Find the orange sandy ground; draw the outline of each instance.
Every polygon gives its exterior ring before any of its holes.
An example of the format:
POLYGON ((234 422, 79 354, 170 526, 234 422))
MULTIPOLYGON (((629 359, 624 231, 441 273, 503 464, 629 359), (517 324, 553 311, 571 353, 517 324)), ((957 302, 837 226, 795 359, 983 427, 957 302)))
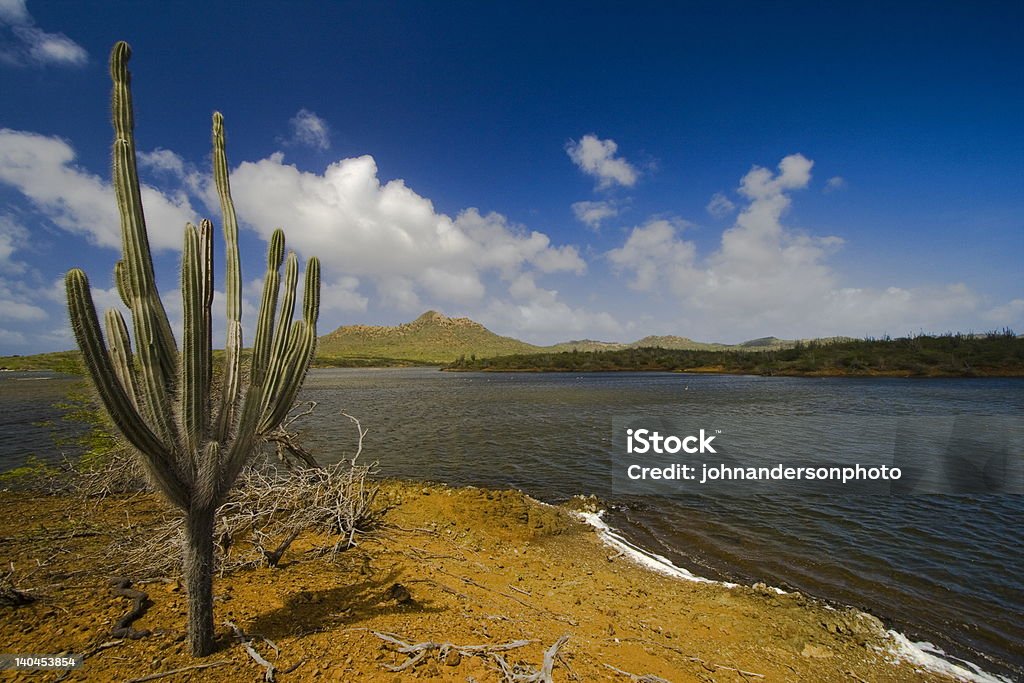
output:
MULTIPOLYGON (((509 666, 540 667, 546 650, 567 634, 553 666, 553 681, 631 681, 649 674, 670 681, 912 681, 945 679, 887 660, 880 623, 853 611, 830 610, 797 594, 783 595, 745 587, 731 589, 663 577, 617 556, 567 510, 543 505, 519 493, 386 482, 378 500, 391 505, 384 526, 333 561, 304 552, 315 539, 301 537, 279 568, 244 569, 215 580, 218 651, 199 663, 214 665, 164 677, 160 681, 261 681, 264 673, 221 622, 231 619, 247 632, 271 639, 280 649, 279 655, 263 640, 252 641, 257 650, 279 668, 278 681, 402 681, 420 679, 484 683, 503 680, 492 656, 433 652, 402 672, 389 671, 407 660, 372 632, 388 632, 409 643, 445 642, 457 645, 496 645, 527 638, 530 644, 502 653, 509 666)), ((62 680, 128 681, 197 664, 182 641, 187 598, 173 577, 135 584, 149 594, 151 605, 134 627, 156 633, 140 640, 111 639, 110 626, 130 609, 128 599, 111 597, 107 583, 117 566, 106 548, 126 524, 151 524, 165 509, 156 496, 117 497, 98 502, 0 492, 0 559, 6 568, 13 561, 18 588, 32 590, 39 600, 28 606, 0 608, 0 651, 43 654, 91 652, 82 666, 62 680)), ((1 673, 0 679, 53 681, 58 673, 1 673)))

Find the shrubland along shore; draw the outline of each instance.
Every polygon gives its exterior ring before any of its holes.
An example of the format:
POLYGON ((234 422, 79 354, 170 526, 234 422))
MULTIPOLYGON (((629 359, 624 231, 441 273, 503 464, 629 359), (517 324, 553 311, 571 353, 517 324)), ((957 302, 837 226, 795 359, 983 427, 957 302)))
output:
MULTIPOLYGON (((894 639, 877 619, 850 609, 835 609, 796 593, 782 594, 766 586, 734 587, 679 579, 654 571, 612 546, 572 509, 541 504, 522 493, 385 481, 376 502, 386 508, 381 524, 354 547, 332 556, 310 552, 318 538, 301 535, 276 568, 238 568, 215 579, 217 650, 204 660, 192 659, 184 641, 186 598, 176 576, 133 576, 118 558, 118 539, 144 532, 167 515, 167 507, 154 495, 114 496, 99 500, 10 492, 0 493, 0 539, 5 567, 14 567, 18 590, 35 598, 30 604, 0 607, 0 639, 6 652, 43 654, 86 653, 85 663, 62 680, 130 681, 186 669, 154 680, 227 681, 264 680, 265 670, 246 646, 273 668, 278 681, 546 681, 939 681, 951 679, 898 656, 894 639), (110 582, 113 576, 127 578, 146 598, 138 602, 110 582), (114 632, 124 616, 140 610, 127 632, 114 632)), ((15 680, 55 680, 59 673, 4 673, 15 680)))

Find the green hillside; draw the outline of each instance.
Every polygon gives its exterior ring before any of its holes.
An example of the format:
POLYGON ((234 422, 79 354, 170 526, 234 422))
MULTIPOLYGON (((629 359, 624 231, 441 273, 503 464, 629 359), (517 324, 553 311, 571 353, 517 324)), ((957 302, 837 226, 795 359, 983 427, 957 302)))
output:
POLYGON ((730 347, 724 344, 699 342, 693 340, 685 337, 670 335, 661 335, 659 336, 648 336, 630 344, 626 348, 638 349, 641 348, 659 348, 677 350, 723 350, 730 347))
POLYGON ((544 351, 553 353, 579 351, 580 352, 603 351, 619 350, 627 347, 626 344, 615 342, 606 342, 586 339, 584 340, 575 340, 559 343, 551 346, 541 347, 544 351))
POLYGON ((394 326, 371 326, 361 325, 343 326, 319 339, 317 364, 330 365, 345 359, 360 358, 364 359, 377 358, 432 363, 452 362, 462 356, 490 357, 502 355, 540 352, 542 348, 511 338, 497 335, 481 325, 467 318, 449 318, 435 311, 428 311, 412 322, 394 326))
POLYGON ((823 341, 798 342, 787 348, 770 350, 763 346, 735 346, 722 349, 673 349, 662 347, 633 348, 605 351, 548 352, 475 359, 461 359, 444 368, 450 370, 571 372, 606 371, 661 371, 735 373, 769 375, 816 376, 976 377, 984 376, 1024 377, 1024 338, 1015 336, 1011 330, 983 334, 951 334, 891 339, 840 340, 836 338, 823 341))

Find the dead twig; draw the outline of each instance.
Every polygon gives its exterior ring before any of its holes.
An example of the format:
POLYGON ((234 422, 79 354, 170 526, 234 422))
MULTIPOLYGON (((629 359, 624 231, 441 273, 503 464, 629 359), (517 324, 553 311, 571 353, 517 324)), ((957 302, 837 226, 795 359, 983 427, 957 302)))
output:
POLYGON ((567 615, 557 613, 538 607, 526 602, 511 594, 485 586, 468 577, 464 577, 453 574, 441 568, 435 569, 439 572, 460 580, 467 584, 500 595, 534 611, 556 620, 562 621, 573 626, 578 626, 578 622, 567 615))
POLYGON ((126 683, 142 683, 153 680, 190 671, 211 668, 231 664, 229 660, 220 660, 213 662, 203 663, 152 674, 145 676, 128 680, 126 683))
POLYGON ((25 590, 21 590, 16 587, 13 576, 15 571, 13 562, 12 561, 10 571, 0 577, 0 607, 16 607, 32 603, 36 600, 35 596, 25 590))
POLYGON ((569 638, 568 633, 557 640, 545 653, 540 670, 533 670, 528 667, 518 666, 510 666, 500 654, 491 654, 507 683, 554 683, 552 676, 554 663, 560 649, 569 638))
POLYGON ((620 642, 639 642, 661 647, 674 652, 690 662, 697 663, 710 671, 721 670, 732 671, 744 677, 749 676, 760 678, 765 678, 765 675, 707 661, 699 657, 687 653, 676 647, 648 639, 636 638, 617 638, 608 640, 614 640, 620 642))
POLYGON ((435 642, 429 641, 418 643, 410 643, 393 634, 376 631, 370 631, 377 637, 394 646, 396 652, 407 655, 406 660, 397 666, 384 665, 392 672, 401 672, 414 667, 430 653, 436 651, 438 660, 443 660, 448 657, 450 652, 455 652, 462 656, 486 656, 522 647, 534 641, 527 640, 518 640, 503 644, 465 645, 457 645, 447 642, 435 642))
POLYGON ((605 667, 615 672, 628 677, 635 683, 672 683, 666 679, 650 674, 637 675, 623 670, 608 664, 604 664, 605 667))
POLYGON ((254 661, 265 669, 264 680, 268 683, 274 683, 275 679, 276 667, 260 655, 251 644, 253 636, 246 635, 238 626, 228 619, 224 624, 231 628, 239 642, 243 645, 248 654, 254 661))
POLYGON ((110 580, 111 592, 115 595, 132 599, 132 609, 115 623, 111 633, 114 638, 120 638, 139 639, 150 635, 151 631, 147 629, 135 630, 131 624, 145 613, 149 599, 148 594, 131 588, 131 581, 123 577, 115 577, 110 580))

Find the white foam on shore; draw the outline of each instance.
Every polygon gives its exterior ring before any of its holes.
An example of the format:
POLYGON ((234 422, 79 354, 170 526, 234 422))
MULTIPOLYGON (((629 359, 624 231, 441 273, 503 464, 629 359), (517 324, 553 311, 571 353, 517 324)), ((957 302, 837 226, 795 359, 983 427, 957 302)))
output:
MULTIPOLYGON (((889 653, 897 660, 904 661, 932 672, 970 683, 1013 683, 1011 679, 986 672, 973 663, 950 656, 938 647, 928 642, 913 642, 904 635, 894 630, 888 630, 886 634, 890 641, 889 653)), ((735 588, 738 584, 701 577, 673 563, 667 558, 644 550, 626 540, 619 531, 610 526, 602 519, 605 510, 595 512, 574 511, 574 515, 594 528, 603 542, 640 565, 667 576, 700 583, 714 584, 729 588, 735 588)), ((768 587, 780 594, 786 594, 784 590, 774 587, 768 587)))
POLYGON ((887 633, 893 643, 891 651, 897 658, 933 672, 947 675, 958 680, 973 683, 1012 683, 1011 679, 986 672, 973 663, 951 656, 938 647, 929 642, 913 642, 903 634, 890 629, 887 633))
POLYGON ((667 558, 641 549, 628 541, 616 530, 603 521, 602 517, 604 510, 595 513, 578 511, 573 513, 594 528, 604 543, 641 565, 659 573, 672 577, 694 582, 716 584, 731 588, 737 585, 732 583, 717 581, 696 575, 683 568, 676 566, 667 558))

